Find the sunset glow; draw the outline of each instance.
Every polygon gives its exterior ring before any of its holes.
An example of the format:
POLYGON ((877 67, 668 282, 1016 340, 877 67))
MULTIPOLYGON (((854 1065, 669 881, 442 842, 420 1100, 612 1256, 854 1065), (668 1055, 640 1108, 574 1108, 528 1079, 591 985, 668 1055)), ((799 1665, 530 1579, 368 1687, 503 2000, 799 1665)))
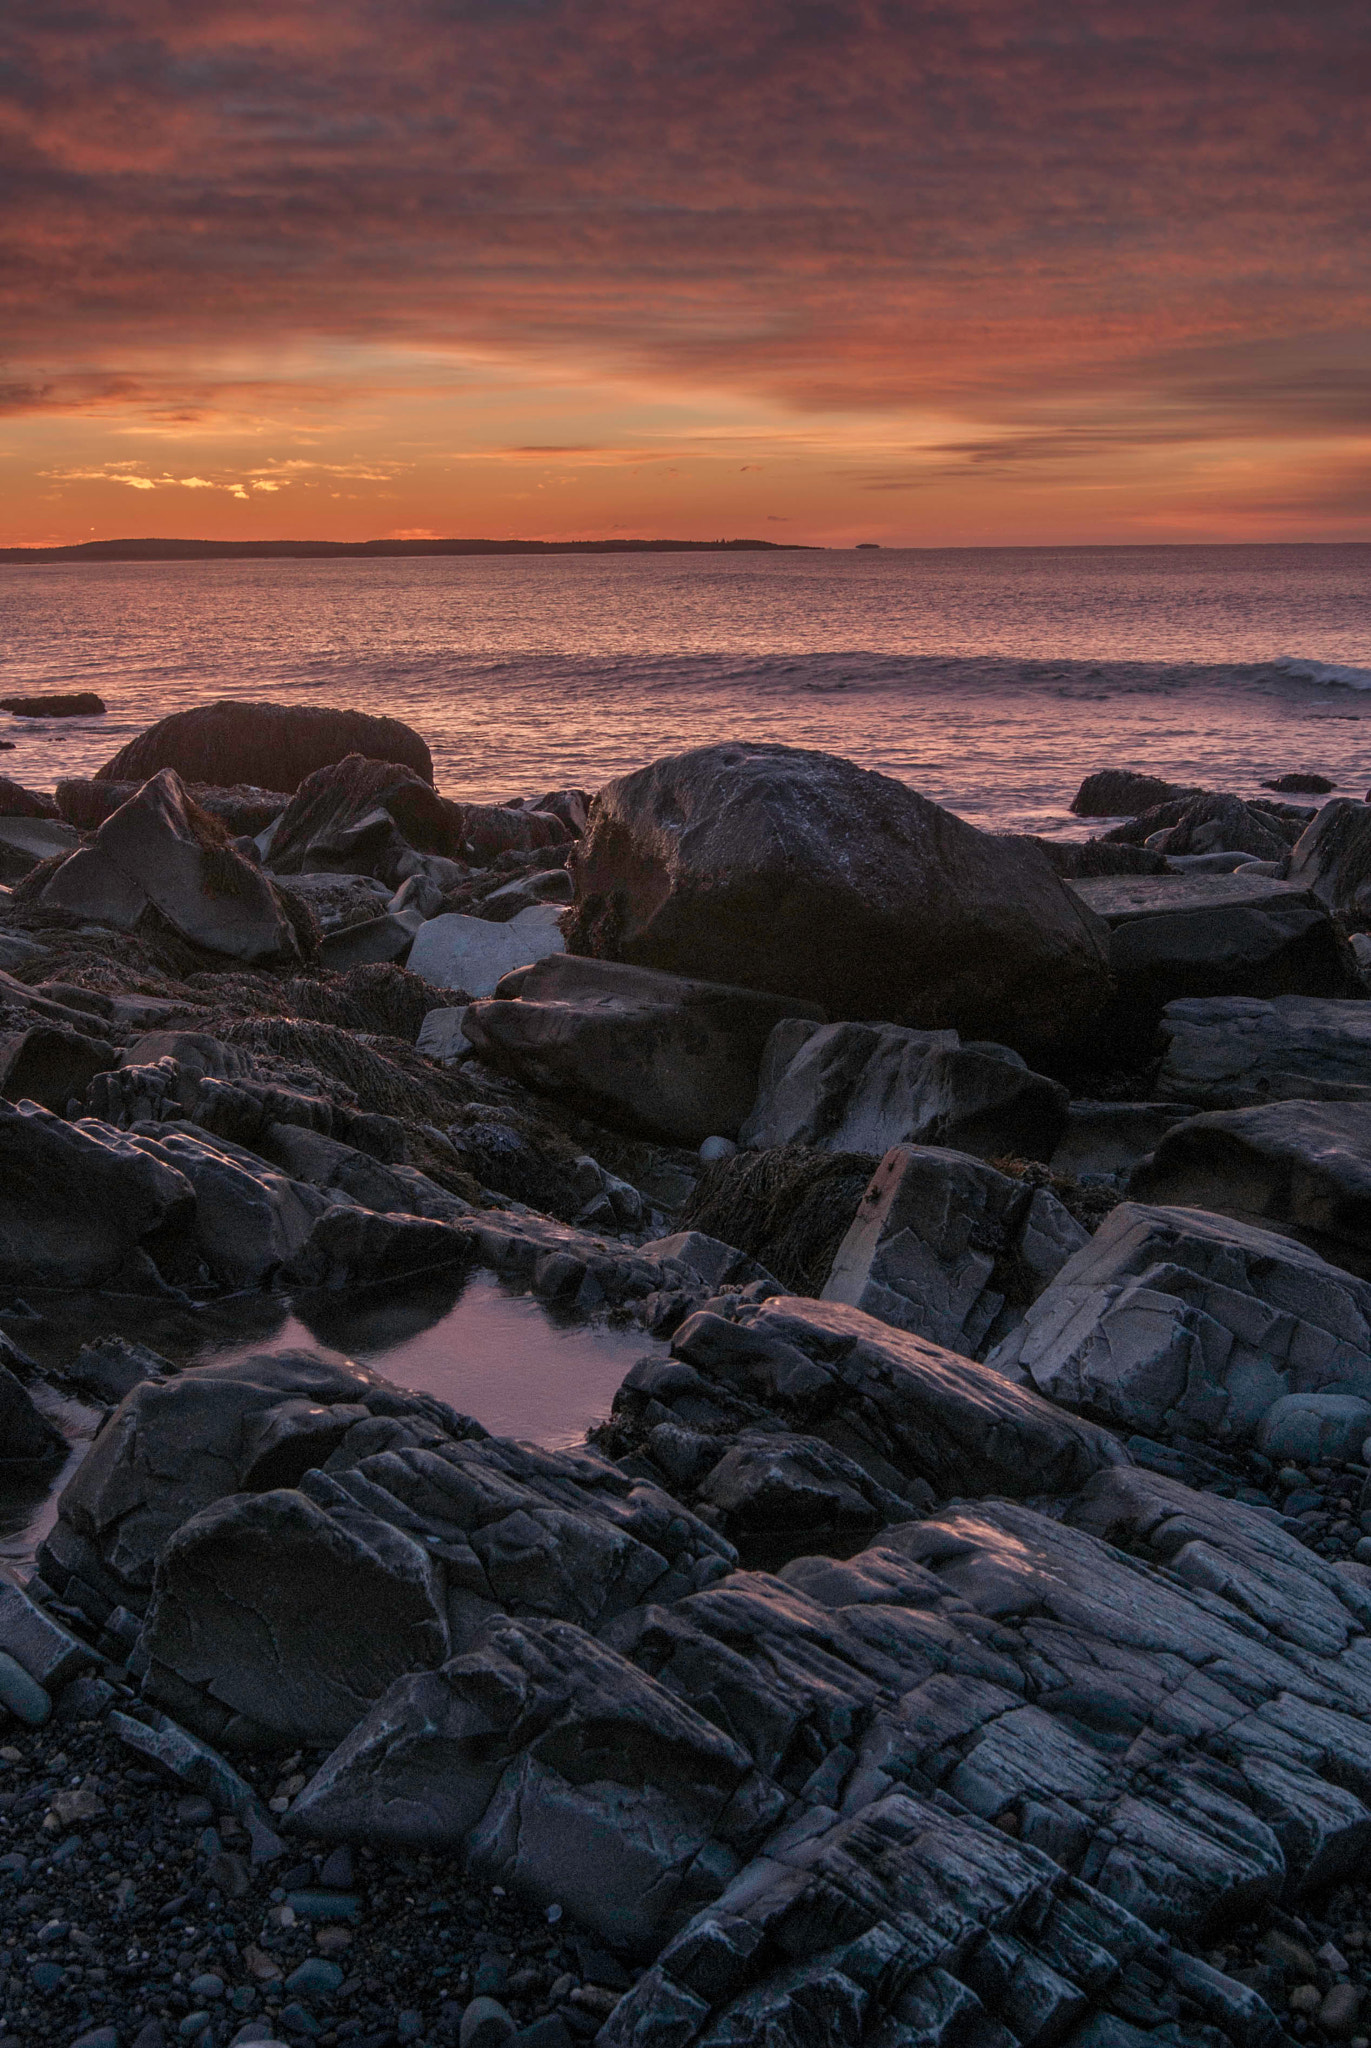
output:
POLYGON ((743 535, 844 546, 1371 537, 1365 118, 1371 27, 1365 8, 1236 6, 1232 0, 1061 8, 1014 0, 937 7, 901 0, 607 7, 576 0, 340 0, 333 6, 109 0, 72 10, 22 0, 8 10, 0 88, 0 545, 52 544, 117 534, 250 537, 743 535))

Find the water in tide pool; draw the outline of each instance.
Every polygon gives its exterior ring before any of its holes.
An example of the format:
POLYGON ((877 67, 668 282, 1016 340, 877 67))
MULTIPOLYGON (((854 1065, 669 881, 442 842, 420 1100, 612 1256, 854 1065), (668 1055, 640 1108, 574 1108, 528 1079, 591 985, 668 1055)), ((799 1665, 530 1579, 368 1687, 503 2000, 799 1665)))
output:
POLYGON ((795 554, 0 566, 0 691, 95 688, 110 704, 103 720, 0 722, 16 749, 0 757, 0 771, 36 787, 94 770, 133 734, 166 713, 222 695, 351 706, 404 718, 430 742, 441 789, 468 800, 496 800, 568 785, 591 787, 669 751, 729 738, 825 748, 900 777, 979 825, 1004 830, 1083 831, 1065 808, 1085 772, 1118 764, 1247 794, 1288 769, 1316 770, 1361 796, 1371 776, 1364 725, 1371 714, 1371 550, 1369 545, 813 552, 795 554))

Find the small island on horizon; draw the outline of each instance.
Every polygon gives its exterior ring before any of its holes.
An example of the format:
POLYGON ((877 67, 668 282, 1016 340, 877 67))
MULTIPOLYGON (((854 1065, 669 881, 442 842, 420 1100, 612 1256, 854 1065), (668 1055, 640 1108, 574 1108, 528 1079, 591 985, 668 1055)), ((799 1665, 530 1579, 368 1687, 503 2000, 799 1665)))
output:
POLYGON ((229 541, 155 538, 124 538, 65 545, 0 548, 0 562, 63 561, 171 561, 516 555, 600 555, 649 553, 806 551, 805 545, 747 538, 706 541, 662 539, 614 539, 583 541, 502 540, 478 538, 383 539, 358 542, 298 540, 229 541))

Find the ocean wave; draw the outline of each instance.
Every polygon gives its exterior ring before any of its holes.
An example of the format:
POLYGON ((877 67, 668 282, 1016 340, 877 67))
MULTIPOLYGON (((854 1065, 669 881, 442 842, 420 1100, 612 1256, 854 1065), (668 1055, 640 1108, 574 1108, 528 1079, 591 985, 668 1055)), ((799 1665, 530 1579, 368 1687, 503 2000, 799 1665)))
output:
POLYGON ((1371 690, 1371 668, 1350 664, 1322 663, 1309 658, 1287 655, 1276 658, 1275 667, 1286 674, 1322 685, 1348 688, 1361 691, 1371 690))

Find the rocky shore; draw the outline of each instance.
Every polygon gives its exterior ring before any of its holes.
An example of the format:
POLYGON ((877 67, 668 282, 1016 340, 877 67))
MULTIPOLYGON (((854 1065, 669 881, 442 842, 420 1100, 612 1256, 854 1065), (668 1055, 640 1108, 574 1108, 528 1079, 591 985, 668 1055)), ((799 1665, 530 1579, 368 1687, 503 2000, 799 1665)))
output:
POLYGON ((240 2042, 432 2048, 1226 2048, 1371 2039, 1371 808, 1291 774, 1256 801, 1107 770, 1075 797, 1098 836, 1073 845, 982 834, 902 785, 822 753, 735 743, 659 760, 609 786, 475 806, 438 793, 423 738, 387 718, 237 703, 177 714, 53 797, 0 780, 0 1495, 12 1566, 0 1578, 0 2048, 222 2048, 240 2042), (327 1346, 257 1341, 289 1312, 311 1333, 361 1303, 435 1319, 482 1276, 586 1334, 640 1332, 643 1351, 584 1445, 545 1449, 327 1346))

